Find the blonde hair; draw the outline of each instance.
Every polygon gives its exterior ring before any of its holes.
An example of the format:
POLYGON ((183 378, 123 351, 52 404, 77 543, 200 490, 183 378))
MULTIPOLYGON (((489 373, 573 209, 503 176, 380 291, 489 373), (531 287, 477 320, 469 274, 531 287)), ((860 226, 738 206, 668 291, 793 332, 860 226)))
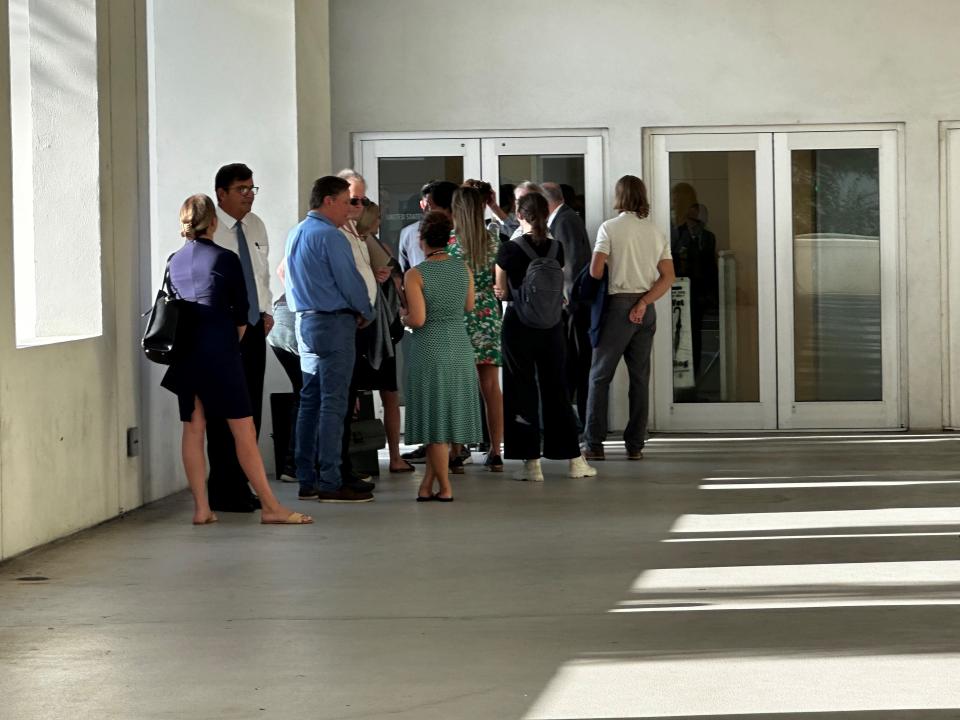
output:
POLYGON ((372 233, 373 229, 381 218, 380 207, 375 203, 370 201, 369 205, 365 206, 360 216, 356 221, 356 226, 358 234, 362 237, 372 233))
POLYGON ((451 206, 454 229, 468 265, 475 273, 488 263, 489 247, 490 239, 484 221, 485 199, 480 191, 473 187, 460 187, 454 193, 451 206))
POLYGON ((202 193, 193 195, 187 198, 182 205, 180 211, 181 237, 192 239, 203 236, 204 232, 213 224, 216 214, 214 203, 210 197, 202 193))

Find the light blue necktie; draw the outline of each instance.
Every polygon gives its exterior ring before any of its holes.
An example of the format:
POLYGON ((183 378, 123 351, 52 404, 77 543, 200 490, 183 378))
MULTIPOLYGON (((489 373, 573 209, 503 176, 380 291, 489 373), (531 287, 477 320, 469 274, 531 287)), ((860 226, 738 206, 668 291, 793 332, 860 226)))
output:
POLYGON ((256 325, 260 320, 259 302, 250 253, 241 222, 237 220, 236 230, 238 249, 238 254, 241 264, 246 287, 248 301, 249 305, 247 318, 250 325, 256 325))

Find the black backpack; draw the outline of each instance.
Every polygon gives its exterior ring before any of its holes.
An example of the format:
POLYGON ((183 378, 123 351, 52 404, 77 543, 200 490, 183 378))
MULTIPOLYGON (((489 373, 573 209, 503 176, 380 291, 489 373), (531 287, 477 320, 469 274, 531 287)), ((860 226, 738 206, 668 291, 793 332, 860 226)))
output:
POLYGON ((563 271, 557 259, 559 242, 553 239, 548 240, 551 244, 545 256, 539 256, 524 235, 515 240, 531 260, 519 288, 512 288, 511 295, 514 310, 523 324, 531 328, 546 329, 556 326, 561 319, 564 285, 563 271))

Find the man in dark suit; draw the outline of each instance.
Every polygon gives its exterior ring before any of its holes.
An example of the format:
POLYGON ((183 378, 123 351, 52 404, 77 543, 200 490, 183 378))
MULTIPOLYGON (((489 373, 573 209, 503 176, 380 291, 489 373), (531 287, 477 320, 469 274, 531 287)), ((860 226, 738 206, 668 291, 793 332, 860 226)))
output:
MULTIPOLYGON (((542 184, 543 193, 547 201, 549 210, 548 227, 550 234, 562 244, 564 255, 564 289, 566 298, 570 301, 573 282, 582 270, 590 262, 592 246, 583 220, 577 212, 564 202, 563 190, 557 183, 547 182, 542 184)), ((592 348, 589 340, 590 318, 590 306, 580 307, 568 303, 565 317, 567 341, 567 380, 571 398, 575 398, 581 425, 585 419, 590 367, 592 359, 592 348)))

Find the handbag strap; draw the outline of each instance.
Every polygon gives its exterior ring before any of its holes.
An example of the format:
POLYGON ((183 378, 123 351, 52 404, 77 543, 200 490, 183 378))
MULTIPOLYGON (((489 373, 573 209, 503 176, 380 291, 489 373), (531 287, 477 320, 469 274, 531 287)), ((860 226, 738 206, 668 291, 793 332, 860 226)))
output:
MULTIPOLYGON (((175 253, 171 253, 166 262, 163 278, 155 300, 154 306, 162 294, 168 299, 172 299, 175 297, 174 290, 170 276, 170 261, 175 253)), ((147 317, 153 309, 153 305, 151 307, 141 314, 141 318, 147 317)))

